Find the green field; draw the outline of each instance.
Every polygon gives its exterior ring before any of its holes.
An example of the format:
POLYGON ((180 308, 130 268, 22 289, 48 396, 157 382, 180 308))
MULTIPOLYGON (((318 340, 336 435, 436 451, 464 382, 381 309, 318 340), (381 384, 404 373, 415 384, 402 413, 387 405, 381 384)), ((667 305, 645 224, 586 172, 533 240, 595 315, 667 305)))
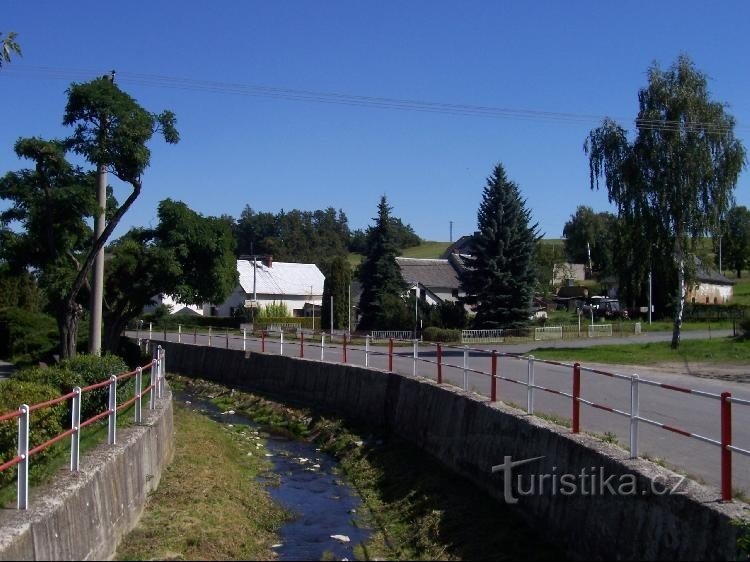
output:
POLYGON ((420 245, 404 249, 401 254, 401 257, 411 258, 432 259, 436 259, 441 258, 445 251, 447 250, 451 243, 449 242, 427 241, 423 241, 420 245))

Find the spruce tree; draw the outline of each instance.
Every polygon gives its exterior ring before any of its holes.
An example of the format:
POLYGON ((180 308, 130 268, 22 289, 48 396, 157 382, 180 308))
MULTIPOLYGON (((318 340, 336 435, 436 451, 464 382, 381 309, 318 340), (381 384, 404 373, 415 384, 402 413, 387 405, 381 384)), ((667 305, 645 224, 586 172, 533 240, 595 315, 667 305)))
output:
POLYGON ((321 326, 323 329, 331 327, 331 297, 333 297, 333 324, 335 329, 342 329, 348 327, 348 318, 347 314, 350 282, 351 282, 351 270, 348 262, 345 258, 338 256, 331 262, 329 273, 325 280, 323 292, 323 298, 321 314, 321 326))
POLYGON ((488 179, 478 213, 478 231, 473 234, 473 255, 468 261, 469 268, 464 283, 468 303, 478 305, 474 325, 479 328, 514 328, 528 323, 536 279, 534 260, 535 247, 538 237, 537 224, 531 224, 531 217, 517 185, 508 179, 502 165, 498 164, 488 179))
POLYGON ((359 328, 366 330, 377 328, 384 329, 389 328, 389 319, 400 316, 400 308, 404 307, 403 296, 406 286, 395 259, 397 252, 390 215, 391 208, 387 203, 386 197, 382 195, 378 208, 378 215, 375 219, 375 225, 369 230, 366 257, 360 267, 358 276, 362 286, 362 292, 359 304, 361 317, 359 328))

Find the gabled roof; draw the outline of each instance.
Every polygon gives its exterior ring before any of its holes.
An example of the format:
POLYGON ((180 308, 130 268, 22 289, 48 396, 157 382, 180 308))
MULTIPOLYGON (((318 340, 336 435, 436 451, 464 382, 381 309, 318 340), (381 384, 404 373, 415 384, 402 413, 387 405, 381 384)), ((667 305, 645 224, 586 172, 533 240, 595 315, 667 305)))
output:
POLYGON ((696 270, 696 278, 699 282, 704 283, 718 285, 734 285, 735 281, 729 279, 717 271, 705 266, 701 259, 696 256, 694 258, 696 270))
POLYGON ((443 255, 444 258, 448 258, 452 254, 456 253, 461 254, 465 254, 472 255, 473 246, 472 242, 473 237, 470 235, 466 235, 461 237, 455 242, 450 245, 446 250, 443 255))
POLYGON ((458 289, 460 286, 460 281, 456 270, 447 259, 422 259, 397 257, 396 262, 400 269, 403 279, 410 284, 414 284, 419 283, 425 287, 432 289, 441 288, 458 289))
MULTIPOLYGON (((259 260, 256 262, 255 283, 255 290, 257 294, 272 295, 286 295, 319 296, 323 293, 324 276, 315 264, 307 264, 280 262, 273 262, 270 268, 259 260)), ((249 260, 237 260, 237 268, 239 275, 239 281, 242 288, 246 293, 252 295, 253 291, 253 262, 249 260)))

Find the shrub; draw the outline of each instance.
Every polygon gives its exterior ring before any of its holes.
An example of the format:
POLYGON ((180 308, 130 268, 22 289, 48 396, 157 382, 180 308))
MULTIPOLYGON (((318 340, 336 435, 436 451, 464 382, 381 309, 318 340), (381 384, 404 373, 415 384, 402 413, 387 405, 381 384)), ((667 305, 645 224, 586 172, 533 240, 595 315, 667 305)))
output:
POLYGON ((423 331, 423 339, 430 342, 437 342, 446 343, 461 341, 461 331, 454 329, 444 329, 430 326, 423 331))
POLYGON ((54 318, 45 314, 26 311, 19 308, 8 307, 0 310, 0 357, 12 360, 17 363, 35 363, 41 360, 48 360, 57 347, 58 341, 57 325, 54 318))
POLYGON ((748 338, 750 338, 750 317, 746 318, 745 318, 740 321, 740 326, 742 333, 743 337, 748 338))
MULTIPOLYGON (((21 404, 31 405, 47 401, 60 395, 59 390, 50 385, 13 379, 0 382, 0 414, 6 413, 17 410, 21 404)), ((63 428, 63 422, 67 409, 64 403, 53 407, 43 408, 30 414, 30 431, 29 442, 30 448, 37 446, 62 432, 63 428)), ((17 419, 0 422, 0 464, 17 456, 17 419)), ((40 461, 50 455, 50 448, 34 455, 31 465, 32 473, 37 470, 40 461)), ((0 473, 0 486, 5 485, 15 479, 16 470, 7 470, 0 473)))
MULTIPOLYGON (((76 386, 83 387, 106 380, 112 375, 116 375, 128 371, 127 365, 120 357, 108 354, 101 357, 93 355, 86 355, 82 354, 70 359, 64 360, 58 365, 46 368, 36 367, 22 370, 12 375, 14 380, 53 386, 59 395, 71 392, 76 386)), ((81 419, 85 420, 105 410, 108 398, 108 386, 84 393, 81 402, 81 419)), ((134 388, 134 378, 118 385, 118 403, 122 403, 132 396, 134 388)))

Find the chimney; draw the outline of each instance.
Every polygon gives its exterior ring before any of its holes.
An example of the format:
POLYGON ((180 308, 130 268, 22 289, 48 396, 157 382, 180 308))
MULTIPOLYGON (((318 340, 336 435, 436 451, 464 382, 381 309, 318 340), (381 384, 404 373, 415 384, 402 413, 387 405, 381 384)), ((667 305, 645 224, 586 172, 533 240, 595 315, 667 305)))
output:
POLYGON ((267 268, 272 268, 273 262, 273 257, 272 255, 268 255, 263 257, 262 262, 267 268))

